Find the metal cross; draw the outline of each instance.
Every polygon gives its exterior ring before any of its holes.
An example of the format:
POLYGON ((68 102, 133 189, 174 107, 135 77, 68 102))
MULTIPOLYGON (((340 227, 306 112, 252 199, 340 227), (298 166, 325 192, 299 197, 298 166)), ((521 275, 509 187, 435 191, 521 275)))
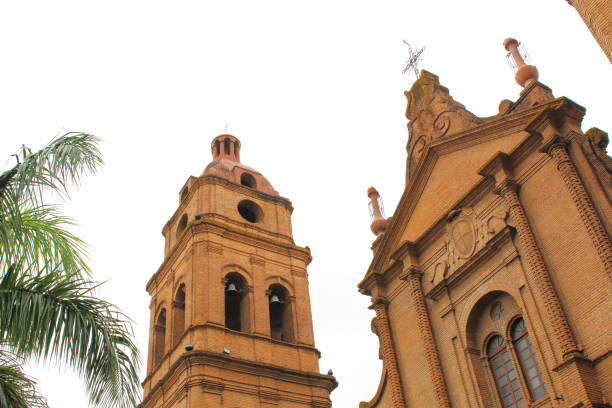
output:
POLYGON ((403 75, 410 70, 413 70, 417 79, 418 79, 419 75, 418 63, 419 63, 421 59, 421 55, 425 49, 425 47, 417 48, 414 51, 412 47, 406 40, 401 40, 409 47, 409 57, 406 61, 406 65, 402 73, 403 75))

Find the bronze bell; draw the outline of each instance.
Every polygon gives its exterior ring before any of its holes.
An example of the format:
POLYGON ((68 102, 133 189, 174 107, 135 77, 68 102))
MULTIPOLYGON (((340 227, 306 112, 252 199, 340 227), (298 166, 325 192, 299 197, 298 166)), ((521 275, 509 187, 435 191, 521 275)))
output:
POLYGON ((283 303, 282 301, 277 294, 272 294, 270 297, 270 304, 273 305, 279 305, 283 303))
POLYGON ((238 286, 233 282, 229 282, 226 287, 226 293, 231 295, 235 295, 241 292, 238 286))

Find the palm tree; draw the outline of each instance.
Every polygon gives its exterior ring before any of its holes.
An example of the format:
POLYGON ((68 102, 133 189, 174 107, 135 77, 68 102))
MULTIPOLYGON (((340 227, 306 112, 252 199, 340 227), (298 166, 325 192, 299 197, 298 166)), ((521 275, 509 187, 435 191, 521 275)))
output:
POLYGON ((133 341, 130 320, 113 305, 96 297, 94 292, 98 284, 90 279, 85 243, 65 229, 74 222, 61 214, 59 206, 43 202, 43 193, 51 192, 67 199, 70 185, 79 185, 83 175, 95 172, 97 167, 102 164, 98 137, 82 133, 68 133, 54 139, 40 151, 34 152, 24 146, 15 156, 16 164, 10 169, 0 174, 0 407, 46 407, 46 400, 36 392, 36 382, 22 371, 23 360, 30 358, 60 361, 72 367, 84 378, 91 405, 103 407, 120 407, 135 406, 139 400, 140 388, 138 377, 139 353, 133 341))

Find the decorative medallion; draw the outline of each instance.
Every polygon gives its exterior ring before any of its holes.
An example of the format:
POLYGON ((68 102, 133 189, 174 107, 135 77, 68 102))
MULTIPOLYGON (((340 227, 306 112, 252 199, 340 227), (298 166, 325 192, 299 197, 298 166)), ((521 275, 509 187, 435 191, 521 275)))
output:
POLYGON ((463 218, 459 220, 452 226, 451 235, 455 248, 459 255, 463 257, 468 257, 472 254, 475 244, 475 235, 473 226, 471 220, 463 218))
POLYGON ((491 237, 504 228, 506 224, 505 220, 507 216, 505 210, 490 213, 482 219, 474 213, 472 208, 467 207, 451 211, 448 216, 447 221, 447 233, 446 244, 447 256, 446 263, 448 266, 448 273, 452 272, 469 259, 484 246, 491 237))

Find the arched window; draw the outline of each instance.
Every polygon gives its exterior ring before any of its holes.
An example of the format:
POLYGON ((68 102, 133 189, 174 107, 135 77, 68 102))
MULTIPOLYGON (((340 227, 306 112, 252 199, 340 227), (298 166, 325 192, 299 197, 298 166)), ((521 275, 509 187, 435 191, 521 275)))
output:
POLYGON ((182 191, 181 189, 180 196, 180 202, 181 202, 187 198, 189 191, 188 187, 184 187, 182 191))
POLYGON ((255 188, 256 186, 256 181, 253 175, 245 172, 241 174, 240 180, 241 184, 250 188, 255 188))
POLYGON ((518 380, 504 340, 501 336, 497 335, 490 339, 487 345, 486 350, 488 360, 499 395, 502 403, 502 407, 507 408, 518 408, 522 406, 523 398, 518 380))
POLYGON ((268 291, 269 307, 270 329, 270 334, 273 339, 289 342, 294 342, 294 334, 291 307, 287 290, 282 286, 278 284, 273 284, 268 291))
POLYGON ((547 394, 546 386, 543 380, 540 368, 523 319, 519 317, 513 324, 511 330, 511 336, 515 351, 524 377, 533 400, 537 400, 547 394))
POLYGON ((237 273, 230 273, 226 278, 225 289, 224 287, 225 297, 225 327, 232 330, 241 331, 245 332, 249 331, 249 309, 247 292, 249 291, 244 278, 237 273))
POLYGON ((166 322, 166 310, 162 309, 159 314, 154 327, 153 354, 153 367, 157 366, 161 361, 164 355, 165 351, 165 344, 166 322))
POLYGON ((187 225, 188 219, 187 214, 183 214, 178 223, 178 225, 176 231, 176 238, 178 239, 180 235, 186 227, 187 225))
POLYGON ((175 345, 179 341, 183 334, 185 330, 185 285, 181 284, 178 289, 173 302, 172 306, 173 314, 172 318, 173 322, 173 337, 172 344, 175 345))

